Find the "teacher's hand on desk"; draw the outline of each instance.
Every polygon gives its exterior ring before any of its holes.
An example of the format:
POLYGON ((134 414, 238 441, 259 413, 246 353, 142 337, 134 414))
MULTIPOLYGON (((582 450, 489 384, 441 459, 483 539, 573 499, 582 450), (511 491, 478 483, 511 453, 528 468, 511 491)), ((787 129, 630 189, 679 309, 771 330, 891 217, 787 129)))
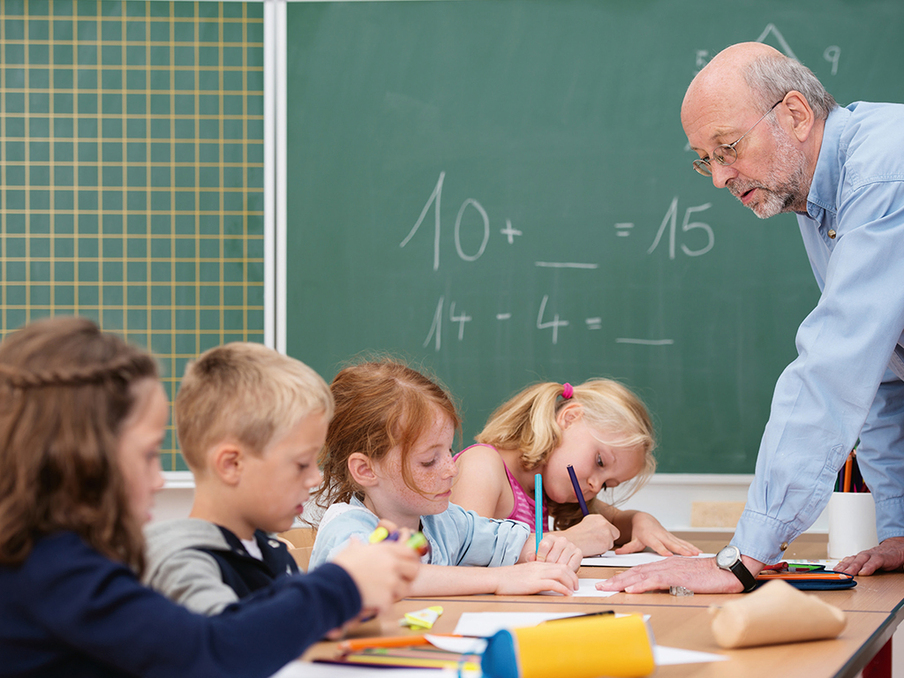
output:
POLYGON ((894 537, 885 540, 877 546, 853 556, 849 556, 841 560, 839 564, 835 566, 834 570, 852 575, 870 575, 878 571, 888 571, 901 568, 904 563, 904 537, 894 537))
MULTIPOLYGON (((627 593, 641 593, 650 591, 667 590, 672 586, 682 586, 697 593, 740 593, 743 589, 741 582, 732 572, 718 568, 714 558, 689 558, 673 556, 661 561, 631 568, 596 585, 597 589, 605 591, 623 591, 627 593)), ((743 564, 755 576, 762 569, 763 564, 746 556, 741 556, 743 564)))

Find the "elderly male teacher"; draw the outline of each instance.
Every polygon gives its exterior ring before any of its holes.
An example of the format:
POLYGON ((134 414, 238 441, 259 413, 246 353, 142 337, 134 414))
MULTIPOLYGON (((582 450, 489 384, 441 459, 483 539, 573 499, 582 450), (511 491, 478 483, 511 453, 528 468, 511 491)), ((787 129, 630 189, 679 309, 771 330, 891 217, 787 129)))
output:
POLYGON ((715 559, 676 558, 627 571, 608 580, 601 588, 639 592, 681 585, 698 592, 737 592, 751 588, 752 579, 765 565, 779 561, 786 546, 814 522, 828 502, 838 472, 859 437, 858 463, 875 500, 879 546, 844 559, 837 569, 856 575, 899 568, 904 564, 904 242, 904 105, 860 102, 841 108, 807 68, 764 44, 746 43, 729 47, 713 58, 688 86, 680 118, 691 148, 699 155, 693 169, 729 191, 762 219, 793 210, 822 296, 801 325, 796 338, 798 356, 777 381, 748 499, 732 541, 715 559))

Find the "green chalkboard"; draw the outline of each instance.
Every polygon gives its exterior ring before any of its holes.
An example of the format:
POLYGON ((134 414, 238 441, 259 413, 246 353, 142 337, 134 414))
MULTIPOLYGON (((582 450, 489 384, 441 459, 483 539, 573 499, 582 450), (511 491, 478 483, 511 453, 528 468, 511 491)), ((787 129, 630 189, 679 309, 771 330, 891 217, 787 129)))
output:
POLYGON ((670 472, 751 473, 775 380, 794 355, 794 331, 819 297, 793 215, 762 221, 694 171, 678 116, 684 90, 701 65, 730 43, 759 39, 793 55, 812 68, 842 104, 858 99, 904 101, 904 5, 900 1, 770 0, 716 4, 706 1, 482 0, 478 1, 288 3, 288 193, 287 350, 330 378, 350 356, 369 350, 391 351, 436 372, 463 404, 465 444, 480 429, 491 409, 533 380, 580 381, 593 376, 615 376, 639 392, 653 412, 660 436, 659 470, 670 472))

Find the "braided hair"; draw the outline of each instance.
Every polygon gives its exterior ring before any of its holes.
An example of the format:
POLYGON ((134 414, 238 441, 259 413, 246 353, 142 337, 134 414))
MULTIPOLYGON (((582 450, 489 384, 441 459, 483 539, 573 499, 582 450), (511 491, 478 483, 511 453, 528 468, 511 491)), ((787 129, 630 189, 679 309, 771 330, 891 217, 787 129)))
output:
POLYGON ((140 573, 144 566, 142 527, 132 515, 117 457, 119 434, 135 403, 135 383, 157 377, 156 363, 149 354, 100 329, 90 320, 73 317, 56 317, 37 321, 9 335, 0 346, 0 563, 13 564, 24 562, 38 538, 59 531, 73 531, 102 554, 129 565, 140 573))

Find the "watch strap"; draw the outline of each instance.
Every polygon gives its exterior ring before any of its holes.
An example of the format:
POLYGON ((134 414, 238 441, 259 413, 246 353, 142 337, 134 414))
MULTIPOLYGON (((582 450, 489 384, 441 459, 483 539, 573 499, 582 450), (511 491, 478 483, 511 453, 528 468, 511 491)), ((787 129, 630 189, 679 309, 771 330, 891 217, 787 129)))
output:
POLYGON ((742 592, 746 593, 751 591, 757 586, 757 582, 755 578, 745 566, 742 560, 738 559, 729 569, 737 578, 742 584, 744 588, 742 592))

